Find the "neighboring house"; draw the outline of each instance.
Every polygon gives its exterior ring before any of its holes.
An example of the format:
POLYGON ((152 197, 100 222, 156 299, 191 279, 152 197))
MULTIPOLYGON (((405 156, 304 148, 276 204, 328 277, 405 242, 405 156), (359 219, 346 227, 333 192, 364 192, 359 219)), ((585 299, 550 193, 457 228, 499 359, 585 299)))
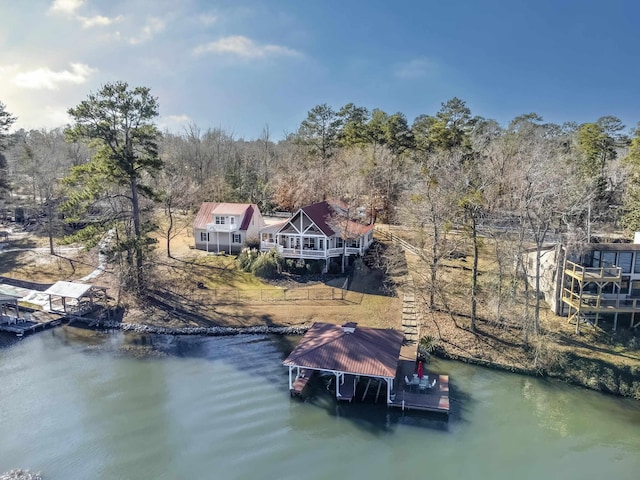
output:
POLYGON ((266 252, 275 247, 284 258, 308 260, 325 260, 324 270, 327 270, 331 258, 339 258, 344 254, 348 256, 362 256, 373 241, 373 233, 374 225, 364 225, 348 218, 346 205, 336 202, 322 201, 302 208, 287 220, 261 229, 261 251, 266 252))
MULTIPOLYGON (((545 250, 541 258, 541 289, 552 310, 558 315, 567 316, 570 321, 575 322, 577 332, 581 321, 589 321, 597 324, 599 320, 611 321, 613 329, 617 328, 618 322, 634 328, 640 326, 640 303, 640 238, 633 243, 596 243, 584 244, 568 254, 564 246, 557 246, 545 250)), ((529 283, 534 286, 535 274, 534 253, 528 253, 529 263, 529 283)))
POLYGON ((254 239, 258 242, 260 229, 265 226, 264 220, 256 204, 219 203, 205 202, 201 206, 194 222, 194 234, 196 248, 212 252, 239 253, 248 239, 254 239))

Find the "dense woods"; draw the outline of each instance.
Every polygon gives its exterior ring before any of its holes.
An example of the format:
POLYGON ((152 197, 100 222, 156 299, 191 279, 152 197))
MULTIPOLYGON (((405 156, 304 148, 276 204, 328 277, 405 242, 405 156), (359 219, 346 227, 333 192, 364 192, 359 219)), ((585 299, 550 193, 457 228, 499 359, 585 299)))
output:
MULTIPOLYGON (((477 299, 480 288, 491 289, 496 297, 484 315, 500 322, 518 289, 528 289, 523 276, 538 272, 539 262, 531 266, 522 261, 522 250, 558 240, 575 246, 597 234, 640 230, 640 130, 630 130, 612 115, 584 123, 549 124, 533 112, 516 117, 506 125, 474 115, 464 101, 455 97, 443 103, 439 111, 425 113, 410 122, 402 112, 390 113, 349 103, 343 106, 318 105, 310 109, 297 130, 276 141, 266 125, 257 139, 236 138, 224 129, 189 124, 181 131, 159 132, 154 124, 159 104, 146 87, 131 88, 124 82, 109 84, 69 111, 74 124, 56 129, 8 132, 15 118, 0 103, 0 200, 5 216, 14 216, 16 207, 26 208, 26 223, 48 235, 52 245, 62 234, 94 243, 109 229, 116 238, 111 254, 122 265, 123 283, 141 290, 152 240, 148 234, 157 227, 154 215, 162 211, 166 221, 162 222, 167 256, 171 256, 170 241, 178 226, 176 212, 194 212, 203 201, 255 202, 263 212, 292 211, 308 203, 332 197, 347 201, 364 221, 412 226, 425 250, 426 303, 431 309, 447 307, 447 295, 438 288, 443 261, 453 256, 463 241, 469 253, 471 274, 467 292, 470 326, 473 331, 478 315, 477 299), (495 259, 495 274, 489 278, 478 277, 479 250, 491 250, 495 259)), ((539 332, 540 295, 535 295, 534 306, 522 315, 525 340, 539 332)))

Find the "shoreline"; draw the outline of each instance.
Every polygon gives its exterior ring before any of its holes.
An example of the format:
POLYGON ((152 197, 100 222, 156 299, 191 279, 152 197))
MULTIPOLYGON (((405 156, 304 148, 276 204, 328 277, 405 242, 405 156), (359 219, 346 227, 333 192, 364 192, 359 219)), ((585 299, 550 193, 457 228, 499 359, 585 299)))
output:
MULTIPOLYGON (((455 354, 448 352, 444 349, 438 349, 432 355, 438 358, 455 361, 506 372, 534 377, 551 378, 573 385, 592 390, 625 398, 640 400, 640 372, 627 366, 615 365, 596 360, 579 357, 570 358, 567 366, 552 370, 538 369, 529 369, 455 354)), ((200 336, 220 336, 272 334, 279 335, 303 335, 310 327, 309 325, 289 326, 271 326, 265 325, 237 327, 225 327, 221 326, 205 327, 161 327, 153 325, 136 323, 103 322, 96 325, 91 329, 120 330, 124 332, 143 334, 200 336)))

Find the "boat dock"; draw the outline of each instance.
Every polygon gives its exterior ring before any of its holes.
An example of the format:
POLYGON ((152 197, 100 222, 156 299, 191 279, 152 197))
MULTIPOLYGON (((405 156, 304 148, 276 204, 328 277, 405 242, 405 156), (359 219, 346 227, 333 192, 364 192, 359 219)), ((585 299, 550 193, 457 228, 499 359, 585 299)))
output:
POLYGON ((0 332, 6 332, 21 337, 27 334, 53 327, 61 324, 63 320, 63 315, 47 312, 32 311, 21 317, 17 317, 4 315, 0 318, 0 332))
POLYGON ((390 407, 400 408, 403 410, 416 410, 449 414, 449 380, 448 375, 444 375, 433 373, 427 371, 424 373, 426 382, 422 384, 414 381, 415 362, 400 359, 395 382, 396 387, 394 396, 389 404, 390 407))

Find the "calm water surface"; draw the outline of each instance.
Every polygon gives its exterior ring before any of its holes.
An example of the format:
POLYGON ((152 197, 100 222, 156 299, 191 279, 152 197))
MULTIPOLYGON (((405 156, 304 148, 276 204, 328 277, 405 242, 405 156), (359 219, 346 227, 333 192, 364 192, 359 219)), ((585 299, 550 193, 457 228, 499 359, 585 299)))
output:
POLYGON ((19 467, 42 471, 48 479, 329 479, 344 478, 391 479, 397 478, 482 479, 640 479, 640 403, 607 396, 553 382, 517 376, 449 362, 433 362, 432 369, 452 375, 452 414, 448 422, 423 414, 407 414, 373 405, 339 405, 323 391, 305 403, 288 398, 287 370, 280 363, 298 341, 294 338, 246 336, 215 338, 136 337, 121 334, 98 334, 66 327, 40 333, 20 341, 0 339, 0 431, 0 472, 19 467))

